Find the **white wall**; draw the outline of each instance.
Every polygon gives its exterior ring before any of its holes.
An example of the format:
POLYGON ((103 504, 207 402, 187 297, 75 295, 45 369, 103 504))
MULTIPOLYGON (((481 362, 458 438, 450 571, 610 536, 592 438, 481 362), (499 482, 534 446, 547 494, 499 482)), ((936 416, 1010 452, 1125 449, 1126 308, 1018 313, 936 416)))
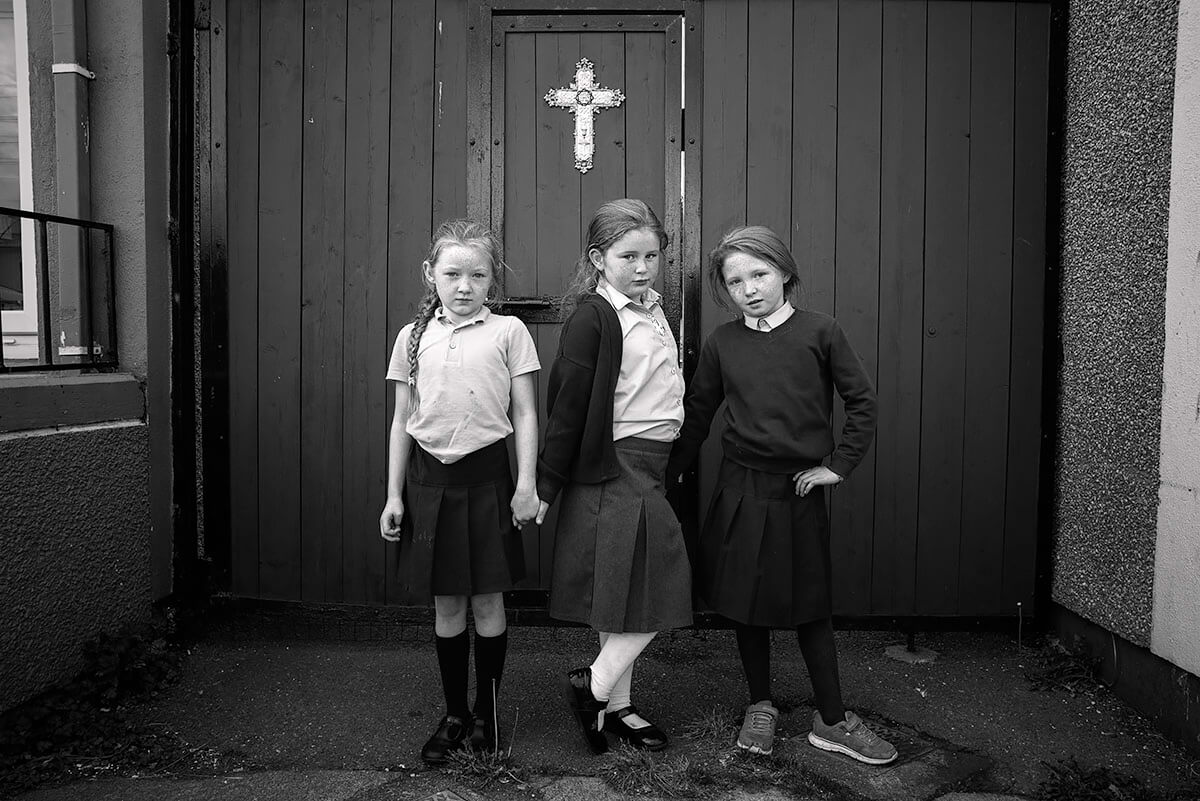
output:
POLYGON ((1161 461, 1151 641, 1151 651, 1195 675, 1200 675, 1200 1, 1184 0, 1179 5, 1171 174, 1165 343, 1161 429, 1161 461))

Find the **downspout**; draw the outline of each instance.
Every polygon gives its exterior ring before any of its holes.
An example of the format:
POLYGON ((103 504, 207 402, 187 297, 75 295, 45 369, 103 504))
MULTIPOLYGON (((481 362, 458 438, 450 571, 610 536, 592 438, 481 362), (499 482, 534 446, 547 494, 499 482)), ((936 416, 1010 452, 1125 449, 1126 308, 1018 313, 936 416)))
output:
MULTIPOLYGON (((86 0, 51 0, 51 13, 53 44, 53 77, 56 114, 57 214, 78 219, 91 219, 90 196, 90 156, 89 81, 96 77, 84 65, 87 59, 86 0)), ((85 355, 85 334, 88 324, 88 290, 85 271, 86 231, 70 226, 59 226, 57 241, 58 319, 41 323, 56 328, 54 362, 60 362, 59 357, 77 357, 85 355)))

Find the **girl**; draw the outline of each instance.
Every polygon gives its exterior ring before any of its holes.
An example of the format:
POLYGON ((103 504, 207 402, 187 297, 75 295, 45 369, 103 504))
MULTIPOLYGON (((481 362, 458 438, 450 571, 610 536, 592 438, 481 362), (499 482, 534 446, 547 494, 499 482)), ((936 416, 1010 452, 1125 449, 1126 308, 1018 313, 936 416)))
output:
POLYGON ((667 736, 631 705, 632 664, 660 629, 687 626, 692 622, 690 572, 680 526, 665 498, 664 469, 681 424, 683 387, 676 344, 653 286, 668 238, 656 214, 641 200, 621 199, 601 205, 591 220, 575 280, 563 304, 567 318, 549 378, 545 440, 538 462, 539 524, 549 504, 562 494, 554 554, 549 612, 555 618, 589 624, 599 632, 600 652, 592 664, 569 672, 571 708, 593 753, 607 751, 606 730, 645 750, 666 748, 667 736))
POLYGON ((713 297, 723 307, 740 311, 741 318, 718 327, 705 343, 685 402, 686 420, 671 457, 668 475, 675 478, 692 464, 721 402, 727 401, 722 463, 700 538, 696 568, 700 592, 713 610, 733 620, 740 654, 753 703, 747 709, 736 745, 753 753, 771 754, 778 711, 770 700, 770 627, 795 627, 813 687, 817 709, 808 741, 819 748, 840 752, 873 765, 894 761, 897 751, 842 706, 831 618, 829 527, 823 486, 840 484, 860 461, 874 436, 877 402, 872 382, 835 319, 798 308, 800 288, 797 266, 783 242, 767 227, 744 227, 729 232, 709 255, 707 275, 713 297), (836 448, 830 426, 834 388, 844 400, 846 419, 836 448))
POLYGON ((503 264, 497 239, 484 227, 469 220, 445 222, 437 231, 422 271, 426 289, 414 321, 399 331, 386 378, 396 382, 395 412, 390 430, 387 499, 379 524, 383 539, 400 542, 401 581, 409 603, 434 601, 436 648, 447 712, 420 754, 427 763, 441 764, 468 740, 475 749, 496 749, 495 700, 506 653, 506 619, 502 593, 525 575, 519 528, 534 518, 538 509, 534 477, 537 442, 534 372, 541 368, 531 336, 520 319, 492 314, 485 304, 499 285, 503 264), (476 697, 473 709, 467 706, 469 642, 465 624, 469 598, 475 626, 476 697), (518 476, 514 492, 505 438, 515 431, 518 476))

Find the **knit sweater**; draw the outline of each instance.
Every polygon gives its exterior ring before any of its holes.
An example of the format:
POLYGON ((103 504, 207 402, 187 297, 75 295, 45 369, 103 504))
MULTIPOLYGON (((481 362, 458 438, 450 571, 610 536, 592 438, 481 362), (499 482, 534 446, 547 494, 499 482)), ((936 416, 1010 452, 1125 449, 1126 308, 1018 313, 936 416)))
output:
POLYGON ((778 327, 766 333, 748 328, 740 318, 717 328, 706 341, 685 399, 685 421, 671 456, 667 474, 670 481, 692 465, 722 401, 728 401, 723 417, 727 425, 722 439, 725 458, 753 469, 774 473, 793 473, 819 464, 828 456, 830 469, 846 478, 861 460, 873 439, 877 415, 876 394, 871 380, 838 323, 828 315, 799 310, 778 327), (831 425, 834 388, 843 399, 846 413, 840 441, 836 449, 831 425))
POLYGON ((597 293, 583 297, 561 331, 558 352, 549 372, 547 390, 547 421, 537 467, 537 489, 540 500, 551 504, 567 482, 594 484, 615 478, 621 474, 613 442, 614 394, 620 371, 623 345, 620 322, 614 307, 597 293))

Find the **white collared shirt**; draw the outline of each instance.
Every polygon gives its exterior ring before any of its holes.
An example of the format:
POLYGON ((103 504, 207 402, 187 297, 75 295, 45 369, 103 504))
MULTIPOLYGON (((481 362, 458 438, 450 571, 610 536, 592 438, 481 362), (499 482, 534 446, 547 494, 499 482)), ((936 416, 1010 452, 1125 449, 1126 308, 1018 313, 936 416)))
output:
POLYGON ((746 326, 752 329, 760 331, 768 331, 776 328, 788 319, 794 314, 795 310, 790 301, 785 300, 784 304, 774 312, 764 318, 757 318, 744 315, 744 321, 746 326), (759 324, 760 319, 766 322, 767 328, 762 328, 759 324))
POLYGON ((682 404, 684 383, 679 363, 677 345, 660 304, 661 296, 653 288, 647 289, 641 304, 637 303, 601 279, 596 291, 613 305, 621 325, 623 346, 621 366, 615 390, 613 433, 614 440, 632 436, 667 442, 677 438, 684 417, 682 404))

